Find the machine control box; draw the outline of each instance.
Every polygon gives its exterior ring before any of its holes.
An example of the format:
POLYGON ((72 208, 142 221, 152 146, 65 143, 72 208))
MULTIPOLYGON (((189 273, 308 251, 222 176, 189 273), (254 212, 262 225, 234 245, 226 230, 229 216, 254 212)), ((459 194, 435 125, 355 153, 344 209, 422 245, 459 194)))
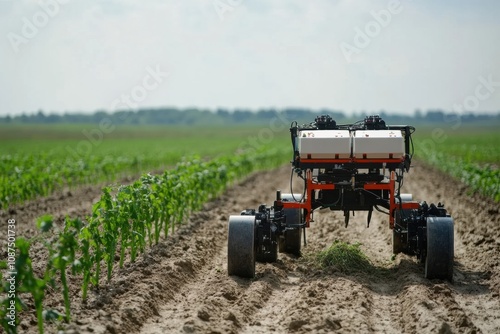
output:
POLYGON ((346 130, 304 130, 299 132, 297 140, 297 148, 300 154, 300 159, 347 159, 351 157, 351 138, 350 131, 346 130))
POLYGON ((395 130, 356 130, 353 135, 353 157, 357 159, 385 159, 389 158, 398 159, 404 157, 405 153, 404 140, 401 131, 395 130))

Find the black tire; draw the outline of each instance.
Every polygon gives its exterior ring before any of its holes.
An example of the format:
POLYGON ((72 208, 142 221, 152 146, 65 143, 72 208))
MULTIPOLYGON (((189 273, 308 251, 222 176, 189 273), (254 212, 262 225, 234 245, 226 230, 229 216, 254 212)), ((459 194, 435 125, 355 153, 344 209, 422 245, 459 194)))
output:
POLYGON ((425 277, 429 279, 434 279, 434 278, 452 281, 453 277, 454 244, 454 238, 453 219, 450 217, 427 217, 427 251, 425 263, 425 277))
POLYGON ((302 229, 296 228, 298 229, 288 230, 285 233, 285 252, 288 253, 298 256, 302 255, 301 254, 301 243, 302 229))
POLYGON ((236 275, 241 277, 252 278, 255 276, 255 262, 256 258, 255 245, 255 216, 230 216, 228 226, 228 275, 236 275))

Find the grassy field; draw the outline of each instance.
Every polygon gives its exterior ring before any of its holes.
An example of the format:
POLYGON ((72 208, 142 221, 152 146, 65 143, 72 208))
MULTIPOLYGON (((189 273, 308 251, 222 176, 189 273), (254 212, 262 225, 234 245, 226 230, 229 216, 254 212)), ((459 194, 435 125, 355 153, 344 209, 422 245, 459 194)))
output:
POLYGON ((415 148, 415 156, 428 162, 466 184, 474 191, 478 191, 500 202, 500 132, 497 124, 478 127, 463 126, 457 129, 449 128, 421 128, 414 134, 415 148))
POLYGON ((95 183, 115 180, 125 174, 137 174, 166 168, 189 156, 196 155, 207 158, 265 147, 286 147, 289 143, 286 129, 275 132, 268 128, 256 127, 186 127, 144 126, 138 127, 128 126, 116 127, 111 131, 104 131, 95 125, 73 125, 4 125, 0 127, 0 208, 42 195, 46 195, 61 187, 95 183))
POLYGON ((288 128, 276 132, 271 130, 263 131, 263 127, 251 126, 214 127, 162 126, 119 126, 107 134, 96 135, 94 131, 99 130, 97 125, 77 125, 73 124, 61 125, 0 125, 0 140, 2 144, 0 148, 0 153, 4 154, 53 152, 63 155, 69 155, 74 156, 73 151, 84 157, 91 155, 101 155, 115 152, 133 155, 163 152, 179 152, 186 153, 186 149, 193 154, 211 155, 223 152, 233 151, 240 147, 249 146, 260 146, 266 144, 281 144, 283 138, 287 138, 288 128), (90 150, 88 145, 81 145, 81 141, 90 143, 90 150))

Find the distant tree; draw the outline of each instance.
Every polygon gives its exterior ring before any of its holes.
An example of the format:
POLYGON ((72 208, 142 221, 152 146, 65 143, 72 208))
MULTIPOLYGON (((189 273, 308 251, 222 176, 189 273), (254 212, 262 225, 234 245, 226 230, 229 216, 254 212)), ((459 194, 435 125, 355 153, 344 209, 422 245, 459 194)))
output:
MULTIPOLYGON (((300 124, 308 123, 314 120, 317 115, 328 114, 339 123, 356 120, 361 120, 368 115, 379 114, 387 123, 398 124, 413 124, 414 122, 441 123, 451 119, 456 119, 457 115, 447 114, 440 110, 428 110, 425 115, 420 109, 415 110, 413 117, 408 115, 397 114, 383 110, 376 112, 355 112, 351 117, 347 117, 342 111, 323 109, 315 111, 304 108, 287 108, 279 111, 273 108, 263 109, 253 112, 249 110, 239 109, 232 111, 220 108, 213 112, 207 109, 190 108, 184 109, 179 109, 171 107, 142 109, 136 111, 128 110, 120 110, 112 113, 102 110, 97 111, 91 115, 80 112, 71 113, 66 112, 62 115, 54 113, 47 115, 41 110, 31 115, 24 113, 18 116, 10 116, 0 117, 0 123, 31 123, 35 124, 48 123, 98 123, 105 118, 109 118, 113 124, 132 124, 136 125, 149 124, 188 125, 243 124, 266 124, 278 113, 282 119, 289 121, 296 121, 300 124)), ((500 122, 500 113, 481 113, 477 112, 459 115, 461 120, 468 123, 490 122, 500 122)))
POLYGON ((39 110, 34 117, 30 119, 30 122, 37 123, 45 123, 46 119, 44 114, 42 110, 39 110))
POLYGON ((438 123, 443 121, 444 119, 444 114, 442 111, 438 110, 429 110, 426 115, 425 118, 426 121, 434 123, 438 123))
POLYGON ((228 117, 230 115, 229 111, 225 109, 219 109, 221 108, 217 109, 216 114, 217 116, 222 117, 228 117))
POLYGON ((414 112, 414 118, 418 120, 419 120, 423 118, 423 114, 421 110, 420 109, 416 109, 414 112))
POLYGON ((250 117, 251 119, 252 114, 250 111, 240 110, 235 110, 233 114, 232 113, 232 118, 235 123, 244 123, 249 120, 250 117))
POLYGON ((46 122, 51 124, 54 123, 58 123, 60 122, 62 118, 58 115, 54 114, 51 114, 46 117, 46 122))

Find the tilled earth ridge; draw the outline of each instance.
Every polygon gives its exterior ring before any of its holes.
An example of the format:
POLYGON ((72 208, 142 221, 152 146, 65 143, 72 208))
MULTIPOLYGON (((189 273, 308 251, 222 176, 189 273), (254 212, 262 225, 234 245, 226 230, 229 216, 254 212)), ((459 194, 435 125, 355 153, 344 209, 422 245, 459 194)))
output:
MULTIPOLYGON (((345 229, 342 213, 326 210, 315 213, 315 221, 307 231, 307 245, 303 249, 303 258, 280 253, 278 262, 271 264, 257 264, 256 278, 252 280, 228 276, 226 271, 227 253, 227 218, 246 208, 254 208, 263 203, 271 204, 277 188, 288 193, 290 170, 289 166, 272 171, 255 174, 205 206, 203 211, 191 215, 189 222, 166 241, 155 246, 136 262, 114 272, 111 283, 92 293, 86 305, 81 303, 77 286, 72 286, 73 321, 68 327, 67 333, 260 333, 358 332, 408 333, 500 333, 500 217, 498 204, 475 194, 468 194, 465 186, 428 166, 418 163, 405 176, 404 192, 412 193, 415 200, 443 201, 455 220, 455 260, 454 283, 438 280, 428 280, 423 277, 424 268, 414 258, 401 254, 392 260, 391 232, 386 215, 374 213, 370 227, 366 228, 366 215, 358 212, 345 229), (304 260, 336 241, 358 242, 373 264, 373 270, 347 275, 334 270, 319 270, 304 260)), ((23 332, 36 332, 35 318, 24 313, 23 332)), ((47 303, 62 308, 62 299, 49 294, 47 303)), ((48 332, 56 332, 53 325, 48 332)))

